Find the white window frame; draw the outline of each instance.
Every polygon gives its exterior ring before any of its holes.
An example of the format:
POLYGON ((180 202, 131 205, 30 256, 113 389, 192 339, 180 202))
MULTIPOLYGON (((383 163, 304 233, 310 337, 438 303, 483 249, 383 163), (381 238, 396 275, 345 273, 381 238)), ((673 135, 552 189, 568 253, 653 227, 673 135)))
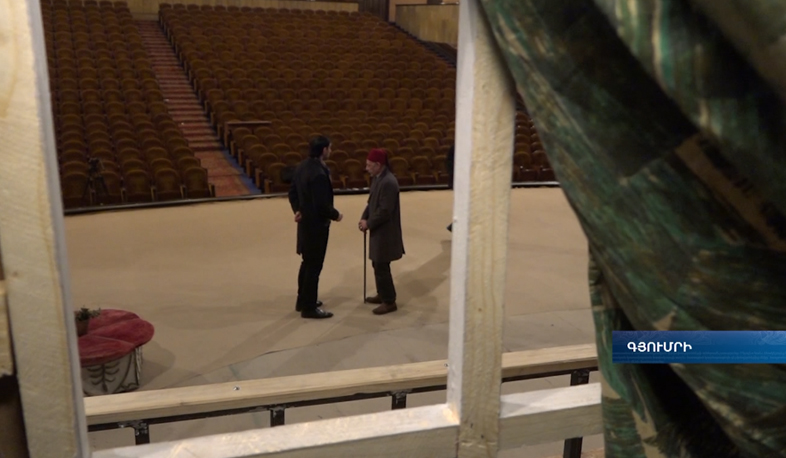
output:
MULTIPOLYGON (((91 454, 98 458, 196 456, 205 458, 274 457, 493 457, 497 450, 600 433, 600 387, 596 384, 500 396, 503 313, 515 110, 515 88, 477 0, 463 0, 460 5, 454 205, 447 402, 442 404, 262 429, 100 451, 91 454)), ((0 300, 0 372, 13 372, 18 379, 30 458, 91 457, 83 405, 75 328, 71 313, 63 218, 41 13, 38 0, 0 3, 0 156, 3 164, 0 168, 0 251, 5 278, 0 286, 5 301, 0 300), (10 323, 10 340, 3 326, 6 312, 10 323)))

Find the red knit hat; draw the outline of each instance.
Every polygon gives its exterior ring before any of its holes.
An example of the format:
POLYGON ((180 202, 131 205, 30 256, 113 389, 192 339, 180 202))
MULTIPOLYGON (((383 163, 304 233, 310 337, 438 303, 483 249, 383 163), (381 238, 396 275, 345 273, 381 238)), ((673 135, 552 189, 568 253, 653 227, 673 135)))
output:
POLYGON ((367 159, 368 161, 383 164, 387 164, 387 152, 383 149, 376 148, 369 151, 367 159))

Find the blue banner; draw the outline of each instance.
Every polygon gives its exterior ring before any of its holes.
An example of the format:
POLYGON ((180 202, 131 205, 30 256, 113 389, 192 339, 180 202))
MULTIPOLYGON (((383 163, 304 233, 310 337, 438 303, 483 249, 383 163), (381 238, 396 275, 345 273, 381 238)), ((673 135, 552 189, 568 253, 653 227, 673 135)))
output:
POLYGON ((786 331, 612 331, 612 351, 613 363, 650 364, 678 363, 691 364, 709 363, 718 364, 786 364, 786 331))

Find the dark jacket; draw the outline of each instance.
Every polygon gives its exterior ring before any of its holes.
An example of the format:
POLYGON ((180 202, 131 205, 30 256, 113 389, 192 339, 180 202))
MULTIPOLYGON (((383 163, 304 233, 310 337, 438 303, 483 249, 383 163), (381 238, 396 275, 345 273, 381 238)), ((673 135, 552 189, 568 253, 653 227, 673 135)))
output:
POLYGON ((399 187, 396 177, 386 168, 379 176, 374 178, 371 184, 367 207, 363 213, 362 219, 367 220, 370 234, 369 249, 369 258, 374 262, 390 262, 400 259, 405 254, 403 243, 400 210, 399 187))
POLYGON ((333 207, 334 197, 328 168, 323 164, 319 158, 308 158, 299 164, 295 170, 289 192, 289 200, 294 213, 300 211, 302 216, 301 220, 298 224, 297 245, 297 253, 300 254, 309 249, 309 241, 316 238, 314 235, 325 231, 329 228, 331 220, 338 220, 339 212, 333 207))

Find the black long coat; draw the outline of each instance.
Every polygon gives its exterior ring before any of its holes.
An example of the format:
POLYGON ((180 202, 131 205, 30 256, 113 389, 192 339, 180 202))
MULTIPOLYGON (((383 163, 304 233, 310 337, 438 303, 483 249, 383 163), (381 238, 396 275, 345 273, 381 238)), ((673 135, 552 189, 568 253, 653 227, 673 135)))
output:
POLYGON ((319 158, 308 158, 299 164, 294 172, 289 194, 289 200, 294 214, 300 210, 302 217, 298 224, 297 241, 297 253, 301 254, 306 251, 320 248, 312 245, 325 237, 322 234, 329 230, 330 222, 338 219, 340 213, 333 207, 334 199, 333 190, 330 179, 330 173, 328 169, 319 158))
POLYGON ((398 182, 394 175, 386 168, 379 176, 374 178, 371 184, 367 206, 361 218, 367 220, 370 234, 369 241, 369 257, 372 261, 381 263, 394 261, 402 258, 405 253, 402 234, 400 209, 399 188, 398 182))

